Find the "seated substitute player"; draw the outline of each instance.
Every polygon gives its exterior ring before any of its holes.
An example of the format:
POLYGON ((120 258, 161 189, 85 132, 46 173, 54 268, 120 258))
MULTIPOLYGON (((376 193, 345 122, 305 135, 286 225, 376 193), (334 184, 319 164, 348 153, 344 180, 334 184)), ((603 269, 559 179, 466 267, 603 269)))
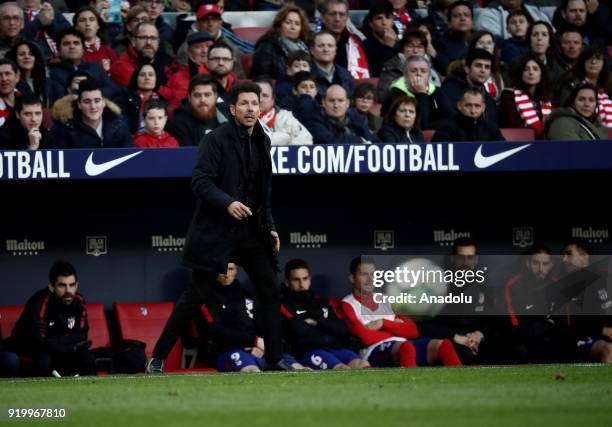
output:
POLYGON ((89 327, 85 302, 81 294, 77 292, 79 285, 75 268, 69 262, 57 261, 52 266, 49 273, 49 284, 43 289, 36 292, 28 301, 14 328, 7 347, 21 356, 32 358, 34 363, 34 376, 92 375, 96 374, 93 354, 88 350, 91 343, 87 336, 89 327))
MULTIPOLYGON (((219 274, 213 290, 213 297, 205 304, 201 306, 201 310, 207 322, 208 335, 218 348, 217 369, 223 372, 259 372, 263 370, 264 366, 265 343, 262 337, 258 335, 252 312, 253 303, 238 280, 236 280, 237 268, 236 264, 229 262, 226 274, 219 274)), ((304 369, 292 356, 284 353, 282 358, 295 369, 304 369)))
POLYGON ((349 279, 352 283, 353 291, 342 300, 342 308, 345 322, 350 332, 358 338, 364 347, 361 351, 361 357, 375 367, 400 366, 404 367, 425 366, 441 363, 446 366, 462 366, 451 341, 447 339, 418 338, 418 331, 414 322, 408 317, 396 315, 388 302, 378 304, 374 300, 373 276, 376 269, 374 260, 366 258, 356 257, 350 263, 349 279))
POLYGON ((285 338, 292 346, 292 352, 297 355, 301 363, 314 369, 344 369, 369 367, 368 363, 360 358, 358 354, 349 349, 351 336, 343 321, 339 319, 332 307, 316 295, 311 289, 311 281, 310 268, 306 261, 299 259, 292 259, 285 266, 285 279, 282 287, 283 297, 281 310, 283 315, 285 338))

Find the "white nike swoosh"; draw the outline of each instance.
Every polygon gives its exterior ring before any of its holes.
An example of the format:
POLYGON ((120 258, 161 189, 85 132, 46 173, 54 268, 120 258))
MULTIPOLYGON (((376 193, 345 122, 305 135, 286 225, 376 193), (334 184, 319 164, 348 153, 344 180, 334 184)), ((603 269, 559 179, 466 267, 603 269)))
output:
POLYGON ((528 305, 525 307, 528 311, 529 310, 535 305, 528 305))
POLYGON ((482 151, 483 145, 480 145, 475 155, 474 159, 474 163, 476 167, 482 169, 487 168, 515 154, 531 145, 531 143, 518 147, 489 156, 483 156, 482 151))
POLYGON ((109 161, 98 164, 94 163, 93 158, 93 152, 91 153, 86 162, 85 167, 85 171, 87 175, 92 176, 97 176, 108 171, 109 170, 130 159, 142 153, 142 151, 139 151, 110 161, 109 161))
POLYGON ((296 313, 297 314, 299 314, 297 315, 305 313, 308 311, 306 310, 297 310, 296 313))

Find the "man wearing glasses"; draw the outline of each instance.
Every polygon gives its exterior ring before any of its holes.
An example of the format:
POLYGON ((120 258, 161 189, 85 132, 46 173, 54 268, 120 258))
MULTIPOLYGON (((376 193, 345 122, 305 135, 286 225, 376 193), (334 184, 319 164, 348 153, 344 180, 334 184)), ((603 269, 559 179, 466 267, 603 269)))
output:
POLYGON ((217 106, 225 116, 229 116, 229 95, 233 85, 238 79, 236 75, 232 70, 234 61, 231 48, 226 44, 222 42, 217 42, 209 48, 208 55, 208 68, 211 75, 215 80, 217 84, 217 91, 218 97, 217 106))
POLYGON ((118 85, 127 86, 133 73, 136 68, 139 61, 143 61, 152 63, 157 67, 161 86, 167 85, 167 75, 178 68, 173 58, 159 49, 160 43, 160 38, 158 29, 153 23, 145 22, 138 25, 133 33, 132 40, 132 44, 124 54, 119 57, 111 67, 111 77, 118 85))
POLYGON ((0 57, 4 57, 7 51, 11 49, 13 45, 21 36, 24 26, 24 21, 21 9, 19 7, 15 2, 8 2, 0 5, 0 57))
POLYGON ((140 0, 140 5, 145 8, 151 19, 151 20, 155 25, 158 30, 161 40, 170 44, 172 44, 174 36, 174 31, 172 27, 165 21, 161 15, 164 10, 164 0, 140 0))

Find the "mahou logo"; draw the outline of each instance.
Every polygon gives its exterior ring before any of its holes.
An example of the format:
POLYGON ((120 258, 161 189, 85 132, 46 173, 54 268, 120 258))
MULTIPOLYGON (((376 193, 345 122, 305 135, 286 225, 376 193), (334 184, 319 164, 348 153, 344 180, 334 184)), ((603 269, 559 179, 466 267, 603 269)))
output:
POLYGON ((462 231, 457 231, 457 232, 453 229, 447 231, 445 230, 433 230, 434 242, 439 244, 441 246, 451 246, 456 239, 461 238, 471 238, 471 233, 466 231, 460 232, 462 231))
POLYGON ((585 239, 592 243, 603 243, 604 241, 609 239, 609 229, 596 229, 589 226, 588 228, 580 227, 573 227, 571 234, 573 238, 585 239))
POLYGON ((175 237, 171 235, 167 236, 157 235, 151 236, 151 246, 159 252, 179 252, 183 250, 185 244, 186 238, 182 237, 175 237))
POLYGON ((327 243, 327 234, 313 234, 309 232, 304 233, 298 232, 290 232, 290 244, 295 245, 296 248, 319 248, 323 245, 327 243))
POLYGON ((6 251, 14 256, 36 256, 41 252, 45 250, 45 241, 31 241, 26 238, 22 240, 6 240, 6 251))

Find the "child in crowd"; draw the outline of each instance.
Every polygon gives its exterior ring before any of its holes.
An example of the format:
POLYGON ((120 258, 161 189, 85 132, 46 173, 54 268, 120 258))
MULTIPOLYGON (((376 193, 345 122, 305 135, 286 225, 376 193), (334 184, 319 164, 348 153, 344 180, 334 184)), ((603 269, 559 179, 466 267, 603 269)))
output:
POLYGON ((286 97, 291 95, 293 86, 292 84, 293 76, 300 71, 311 71, 310 64, 311 58, 309 53, 301 50, 298 50, 289 54, 287 60, 287 74, 277 80, 275 85, 276 101, 278 103, 282 101, 286 97))
POLYGON ((509 65, 513 60, 529 52, 530 47, 526 40, 526 36, 529 25, 528 17, 525 11, 520 8, 509 13, 506 21, 508 31, 512 36, 504 42, 502 47, 501 58, 502 62, 509 65))
POLYGON ((144 148, 180 147, 178 143, 174 137, 164 130, 168 119, 166 102, 160 99, 150 99, 145 102, 143 109, 144 117, 144 129, 134 136, 134 147, 144 148))

